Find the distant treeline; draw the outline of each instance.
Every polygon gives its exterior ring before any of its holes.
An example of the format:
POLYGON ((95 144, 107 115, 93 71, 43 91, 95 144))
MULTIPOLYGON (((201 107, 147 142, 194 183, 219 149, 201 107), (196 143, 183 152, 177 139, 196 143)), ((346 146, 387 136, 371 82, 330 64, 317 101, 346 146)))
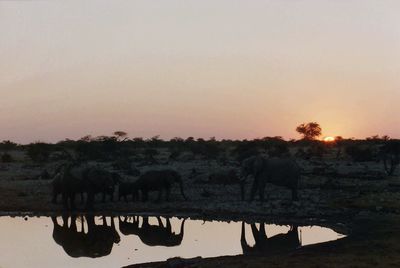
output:
POLYGON ((285 140, 281 137, 267 137, 251 140, 218 140, 214 138, 206 139, 189 137, 185 139, 177 137, 169 140, 164 140, 156 136, 148 139, 138 138, 128 139, 126 132, 118 131, 112 136, 102 136, 96 137, 86 136, 78 140, 64 140, 53 144, 41 142, 36 142, 24 145, 20 145, 10 141, 4 141, 0 143, 0 148, 3 162, 13 162, 12 156, 7 152, 14 150, 24 150, 30 159, 36 162, 48 161, 50 157, 64 159, 74 154, 76 158, 83 160, 100 160, 105 161, 131 157, 139 154, 152 161, 163 150, 168 152, 170 161, 178 159, 183 153, 187 152, 209 159, 232 158, 236 161, 240 161, 254 154, 263 153, 273 156, 294 156, 309 159, 314 157, 321 158, 328 154, 337 158, 347 156, 357 162, 381 160, 383 154, 398 156, 400 152, 400 140, 387 137, 374 136, 361 140, 336 137, 335 141, 327 142, 313 139, 285 140))

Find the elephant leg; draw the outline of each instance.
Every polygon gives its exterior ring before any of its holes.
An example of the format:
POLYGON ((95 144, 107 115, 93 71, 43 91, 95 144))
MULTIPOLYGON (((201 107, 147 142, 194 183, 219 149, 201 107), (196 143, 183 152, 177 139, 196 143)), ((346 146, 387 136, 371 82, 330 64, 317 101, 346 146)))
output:
POLYGON ((167 216, 166 221, 166 228, 169 233, 171 233, 171 228, 172 230, 170 220, 167 216))
POLYGON ((257 225, 253 223, 252 225, 251 223, 251 229, 253 237, 255 241, 256 245, 261 243, 259 232, 259 231, 256 226, 257 225))
POLYGON ((70 230, 72 230, 75 234, 77 231, 77 224, 76 219, 77 221, 76 217, 71 217, 71 221, 70 230))
POLYGON ((157 202, 161 202, 162 197, 162 193, 163 189, 161 188, 160 187, 158 194, 157 202))
POLYGON ((68 197, 66 193, 62 193, 62 197, 63 205, 64 209, 68 209, 69 205, 68 207, 68 197))
POLYGON ((164 227, 163 223, 160 217, 157 217, 157 220, 160 227, 164 227))
POLYGON ((292 188, 292 201, 298 201, 298 195, 297 188, 292 188))
POLYGON ((81 216, 81 225, 82 233, 85 233, 85 222, 84 224, 85 220, 84 222, 84 218, 85 217, 81 216))
POLYGON ((254 200, 255 194, 257 190, 258 186, 258 179, 255 179, 253 182, 251 190, 250 198, 249 200, 250 202, 254 200))
POLYGON ((134 191, 133 194, 133 201, 139 201, 140 200, 139 191, 134 191))
POLYGON ((170 198, 171 188, 169 185, 166 189, 166 201, 170 201, 170 198))
POLYGON ((58 203, 57 202, 57 198, 58 194, 56 192, 55 194, 54 192, 53 197, 51 202, 54 204, 58 203))
POLYGON ((71 210, 75 210, 76 209, 75 204, 75 193, 71 193, 69 197, 70 199, 70 204, 71 210))
POLYGON ((88 192, 87 194, 86 209, 93 209, 94 197, 94 193, 92 192, 88 192))
POLYGON ((266 183, 264 180, 260 180, 259 185, 259 193, 260 201, 263 202, 264 200, 264 195, 265 191, 266 183))
POLYGON ((260 228, 259 233, 260 237, 263 239, 267 238, 265 227, 265 223, 261 222, 260 224, 260 228))
POLYGON ((84 203, 84 193, 82 192, 80 192, 80 204, 83 205, 84 203))
POLYGON ((142 190, 142 201, 144 202, 148 201, 148 191, 146 190, 142 190))

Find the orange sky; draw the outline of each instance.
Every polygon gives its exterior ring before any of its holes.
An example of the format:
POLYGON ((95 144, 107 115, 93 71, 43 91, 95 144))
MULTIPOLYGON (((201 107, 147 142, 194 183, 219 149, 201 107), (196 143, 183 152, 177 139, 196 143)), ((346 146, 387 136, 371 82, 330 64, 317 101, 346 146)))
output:
POLYGON ((88 134, 97 135, 110 134, 116 130, 125 130, 132 137, 139 136, 148 137, 159 135, 166 139, 176 136, 212 137, 238 139, 280 135, 286 138, 298 138, 294 128, 302 122, 317 121, 322 125, 324 135, 362 138, 376 134, 400 137, 399 101, 400 97, 400 2, 396 0, 363 0, 333 1, 323 0, 251 1, 187 1, 71 1, 0 1, 0 126, 0 140, 9 139, 20 142, 43 141, 56 141, 66 138, 78 138, 88 134))

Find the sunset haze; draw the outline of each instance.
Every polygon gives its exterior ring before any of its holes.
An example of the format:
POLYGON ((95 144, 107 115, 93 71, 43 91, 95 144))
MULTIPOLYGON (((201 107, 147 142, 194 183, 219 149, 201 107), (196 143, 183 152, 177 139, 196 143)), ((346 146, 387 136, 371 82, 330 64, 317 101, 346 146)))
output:
POLYGON ((246 1, 208 1, 0 1, 0 8, 0 140, 9 139, 17 142, 26 143, 39 140, 53 142, 67 138, 76 139, 88 134, 97 135, 109 135, 118 130, 127 131, 130 137, 150 137, 158 135, 165 139, 190 136, 208 138, 214 136, 218 139, 247 139, 278 135, 287 138, 300 138, 294 129, 302 122, 318 122, 322 127, 324 136, 336 136, 364 138, 376 134, 400 138, 400 2, 395 0, 374 1, 368 0, 329 1, 324 0, 246 1))

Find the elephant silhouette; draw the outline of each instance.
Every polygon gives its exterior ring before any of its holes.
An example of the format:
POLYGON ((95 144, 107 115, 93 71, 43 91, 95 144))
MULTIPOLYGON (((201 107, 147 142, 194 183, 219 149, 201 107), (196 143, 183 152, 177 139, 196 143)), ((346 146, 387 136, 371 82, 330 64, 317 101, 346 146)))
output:
POLYGON ((241 244, 244 255, 271 255, 279 253, 289 252, 294 250, 300 247, 301 243, 299 239, 298 230, 298 226, 292 226, 288 232, 284 234, 280 234, 273 236, 269 238, 266 234, 265 225, 264 223, 260 223, 260 228, 258 229, 255 224, 251 224, 251 228, 254 240, 255 240, 255 245, 251 247, 247 243, 245 231, 245 224, 246 223, 242 222, 241 237, 241 244))
POLYGON ((125 235, 137 235, 144 244, 150 246, 157 246, 172 247, 180 245, 182 242, 184 234, 184 228, 185 220, 181 221, 180 232, 177 234, 172 231, 170 219, 167 216, 166 220, 166 224, 164 225, 160 217, 157 217, 158 225, 149 225, 149 217, 142 217, 142 225, 139 224, 139 217, 131 217, 131 222, 126 216, 123 221, 120 216, 119 220, 119 224, 120 232, 125 235))
POLYGON ((52 217, 54 227, 53 232, 53 238, 56 243, 63 247, 64 251, 70 256, 74 258, 85 257, 96 258, 106 256, 110 254, 114 244, 120 243, 120 237, 115 227, 114 219, 111 217, 111 225, 108 225, 105 217, 103 217, 103 223, 96 226, 94 216, 70 216, 72 217, 63 216, 63 223, 61 224, 57 222, 57 217, 52 217), (81 230, 78 230, 78 218, 81 223, 81 230), (84 223, 85 219, 87 223, 87 230, 85 233, 85 227, 84 223), (70 217, 70 225, 68 222, 70 217))
POLYGON ((121 216, 119 218, 119 229, 122 234, 126 236, 131 235, 138 235, 139 233, 139 216, 127 217, 126 216, 123 220, 121 216))

